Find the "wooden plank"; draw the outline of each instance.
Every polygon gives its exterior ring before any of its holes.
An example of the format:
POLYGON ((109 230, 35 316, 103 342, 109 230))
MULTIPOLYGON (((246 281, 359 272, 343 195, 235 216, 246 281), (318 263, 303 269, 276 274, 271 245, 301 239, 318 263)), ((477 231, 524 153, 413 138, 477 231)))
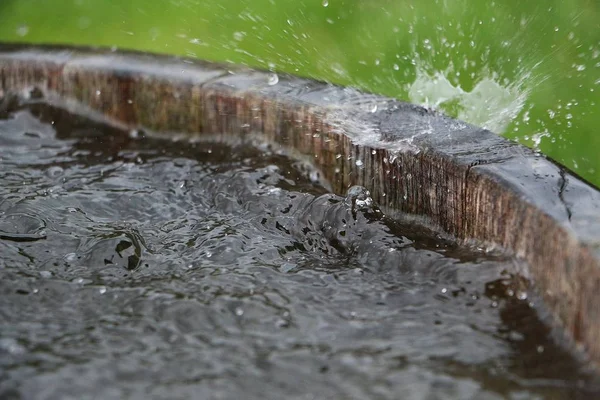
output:
POLYGON ((389 214, 406 213, 424 217, 434 226, 461 239, 502 246, 527 262, 529 277, 550 310, 557 325, 589 359, 591 366, 600 367, 600 192, 563 168, 526 148, 490 132, 417 106, 324 83, 283 75, 273 84, 272 74, 240 67, 141 54, 67 48, 3 45, 0 49, 0 98, 13 91, 25 96, 41 92, 50 101, 59 102, 68 108, 82 109, 126 128, 223 140, 245 140, 252 134, 292 150, 318 166, 336 193, 343 194, 351 185, 362 185, 370 190, 374 200, 389 214))

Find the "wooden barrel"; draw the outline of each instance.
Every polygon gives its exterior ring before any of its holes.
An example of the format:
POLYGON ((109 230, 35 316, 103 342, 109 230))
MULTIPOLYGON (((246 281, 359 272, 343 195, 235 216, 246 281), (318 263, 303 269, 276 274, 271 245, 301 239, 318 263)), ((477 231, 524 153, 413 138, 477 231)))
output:
POLYGON ((334 192, 342 195, 351 185, 361 185, 370 190, 373 198, 388 215, 417 215, 438 229, 463 240, 502 247, 527 263, 527 277, 550 311, 557 328, 566 335, 597 369, 600 365, 600 194, 598 190, 539 154, 490 132, 418 106, 325 83, 234 66, 143 54, 67 48, 3 45, 0 49, 0 99, 11 93, 27 96, 43 95, 47 101, 81 111, 131 130, 190 135, 211 140, 243 140, 253 135, 303 156, 318 167, 334 192))

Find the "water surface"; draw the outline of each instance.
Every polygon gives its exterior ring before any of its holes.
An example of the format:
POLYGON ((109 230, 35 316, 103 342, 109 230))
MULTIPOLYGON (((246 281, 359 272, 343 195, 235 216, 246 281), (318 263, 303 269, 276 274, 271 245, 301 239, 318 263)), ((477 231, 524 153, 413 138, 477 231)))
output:
POLYGON ((521 290, 512 275, 520 265, 513 260, 460 247, 420 227, 385 218, 363 188, 350 188, 345 198, 330 194, 305 165, 262 143, 233 145, 149 139, 141 132, 124 132, 40 103, 24 105, 5 100, 0 107, 0 395, 4 399, 115 399, 257 398, 285 399, 527 399, 590 398, 592 388, 574 357, 554 343, 538 314, 543 312, 534 295, 521 290))

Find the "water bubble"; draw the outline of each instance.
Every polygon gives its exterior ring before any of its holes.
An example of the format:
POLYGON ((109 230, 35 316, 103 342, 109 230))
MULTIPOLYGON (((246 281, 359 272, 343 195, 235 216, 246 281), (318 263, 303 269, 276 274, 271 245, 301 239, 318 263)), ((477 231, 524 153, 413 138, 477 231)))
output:
POLYGON ((268 85, 272 86, 276 85, 279 81, 279 78, 277 74, 275 73, 271 73, 268 77, 268 85))
POLYGON ((58 166, 51 166, 51 167, 47 169, 46 173, 48 177, 52 178, 56 178, 64 174, 64 170, 62 167, 58 166))
POLYGON ((351 205, 355 208, 360 210, 369 208, 373 206, 373 201, 368 190, 361 186, 352 186, 347 192, 346 199, 346 203, 351 205))

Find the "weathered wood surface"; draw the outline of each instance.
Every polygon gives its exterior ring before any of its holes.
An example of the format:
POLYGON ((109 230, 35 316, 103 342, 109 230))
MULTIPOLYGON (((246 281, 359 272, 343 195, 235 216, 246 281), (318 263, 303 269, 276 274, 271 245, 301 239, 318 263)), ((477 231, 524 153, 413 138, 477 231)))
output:
POLYGON ((489 132, 414 105, 310 80, 280 75, 276 85, 269 73, 237 67, 142 54, 45 47, 24 47, 5 45, 0 48, 0 98, 11 92, 27 93, 39 91, 50 101, 62 101, 67 106, 82 105, 128 129, 212 136, 217 139, 243 139, 252 133, 304 155, 320 168, 336 193, 344 193, 350 185, 363 185, 370 190, 375 201, 388 213, 401 212, 425 217, 438 228, 459 238, 500 245, 527 261, 531 280, 551 311, 556 322, 589 358, 592 366, 600 367, 600 192, 555 164, 527 149, 489 132))

